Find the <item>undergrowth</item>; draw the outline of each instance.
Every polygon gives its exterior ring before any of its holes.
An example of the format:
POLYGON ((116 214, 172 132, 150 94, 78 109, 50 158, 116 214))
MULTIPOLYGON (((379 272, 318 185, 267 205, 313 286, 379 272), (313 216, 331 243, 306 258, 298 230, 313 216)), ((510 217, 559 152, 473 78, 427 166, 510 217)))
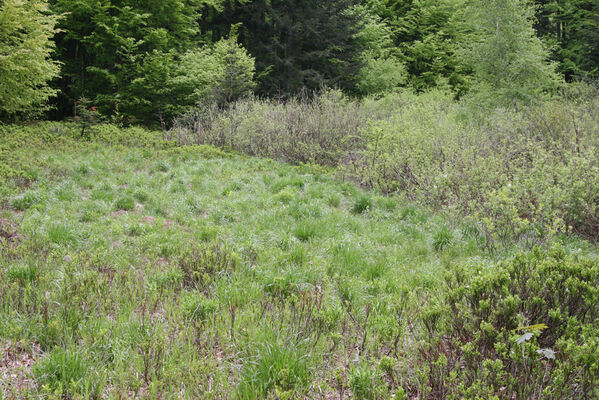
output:
POLYGON ((318 167, 289 165, 269 160, 236 155, 204 145, 178 147, 164 141, 161 133, 96 126, 82 139, 74 126, 48 123, 25 127, 2 127, 2 171, 15 171, 3 176, 0 203, 0 388, 3 398, 175 398, 238 399, 355 398, 359 399, 416 398, 596 398, 599 343, 597 338, 598 264, 594 245, 572 237, 558 237, 531 250, 521 241, 491 250, 491 241, 475 222, 439 215, 402 197, 369 192, 318 167))

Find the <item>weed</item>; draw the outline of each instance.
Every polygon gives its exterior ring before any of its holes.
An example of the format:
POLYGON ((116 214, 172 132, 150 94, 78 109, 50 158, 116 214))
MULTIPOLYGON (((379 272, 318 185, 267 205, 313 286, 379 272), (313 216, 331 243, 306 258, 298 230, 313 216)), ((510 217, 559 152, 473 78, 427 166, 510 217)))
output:
POLYGON ((14 265, 8 268, 7 273, 7 277, 12 280, 17 281, 22 285, 32 283, 37 279, 38 275, 38 269, 36 265, 32 263, 26 264, 20 264, 14 265))
POLYGON ((275 336, 256 344, 253 350, 254 354, 245 362, 241 376, 241 381, 238 387, 237 398, 246 400, 266 398, 270 394, 275 394, 279 397, 297 396, 306 389, 310 375, 310 370, 306 354, 302 348, 279 343, 275 336))
POLYGON ((361 214, 373 208, 373 203, 372 198, 366 195, 360 195, 355 201, 352 209, 353 213, 357 214, 361 214))
POLYGON ((443 226, 434 234, 433 239, 433 248, 437 251, 442 251, 449 247, 452 243, 454 239, 453 233, 447 226, 443 226))
POLYGON ((40 196, 34 191, 28 191, 24 193, 16 196, 11 200, 11 206, 16 210, 20 211, 24 211, 30 208, 34 205, 40 203, 40 196))
POLYGON ((318 220, 312 219, 308 219, 299 221, 296 227, 293 232, 294 236, 302 241, 307 241, 319 235, 323 232, 322 222, 318 220))
POLYGON ((135 202, 133 198, 128 196, 124 196, 117 199, 114 205, 114 209, 117 210, 130 211, 134 209, 135 207, 135 202))
POLYGON ((46 356, 33 367, 33 372, 41 386, 48 389, 52 394, 72 398, 78 396, 83 396, 84 398, 99 399, 102 391, 102 387, 101 380, 96 376, 92 365, 85 359, 81 353, 75 350, 56 348, 46 356))

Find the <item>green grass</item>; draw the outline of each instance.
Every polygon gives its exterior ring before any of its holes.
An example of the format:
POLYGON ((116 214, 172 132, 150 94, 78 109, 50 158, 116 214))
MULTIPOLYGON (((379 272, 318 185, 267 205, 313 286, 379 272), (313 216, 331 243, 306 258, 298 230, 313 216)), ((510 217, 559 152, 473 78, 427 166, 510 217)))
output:
POLYGON ((40 167, 36 180, 24 186, 12 182, 3 189, 1 218, 17 224, 18 240, 0 240, 0 344, 11 342, 42 349, 27 372, 32 385, 0 384, 5 399, 47 395, 87 398, 145 398, 312 398, 353 394, 357 398, 376 398, 404 393, 417 378, 391 379, 378 364, 396 351, 409 358, 414 334, 410 320, 437 290, 449 265, 494 262, 513 250, 489 254, 468 225, 456 224, 397 198, 370 193, 328 175, 267 160, 237 156, 220 157, 221 151, 155 150, 83 143, 21 149, 23 158, 40 167))

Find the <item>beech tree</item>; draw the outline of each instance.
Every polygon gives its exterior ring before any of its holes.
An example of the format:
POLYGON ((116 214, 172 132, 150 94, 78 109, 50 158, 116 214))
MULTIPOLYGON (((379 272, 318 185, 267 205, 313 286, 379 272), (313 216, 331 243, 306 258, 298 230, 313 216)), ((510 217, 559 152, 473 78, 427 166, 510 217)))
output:
POLYGON ((19 113, 34 113, 45 110, 47 100, 58 92, 49 86, 48 82, 59 75, 60 67, 58 62, 52 60, 51 56, 55 48, 55 44, 51 39, 55 35, 58 16, 49 13, 48 2, 41 0, 4 0, 0 6, 0 113, 12 117, 19 113))

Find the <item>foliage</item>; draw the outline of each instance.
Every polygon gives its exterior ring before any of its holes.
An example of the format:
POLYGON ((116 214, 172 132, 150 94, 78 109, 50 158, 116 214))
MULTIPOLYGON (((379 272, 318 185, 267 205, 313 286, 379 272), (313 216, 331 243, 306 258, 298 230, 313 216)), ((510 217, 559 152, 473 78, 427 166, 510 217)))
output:
POLYGON ((241 42, 256 59, 256 68, 258 79, 257 94, 274 96, 279 95, 288 96, 297 94, 304 90, 312 91, 319 90, 324 86, 352 89, 351 79, 362 66, 357 56, 362 51, 354 38, 361 28, 361 14, 352 11, 353 7, 359 4, 359 0, 333 0, 324 2, 312 0, 300 2, 293 0, 275 1, 257 0, 226 2, 222 10, 210 10, 204 31, 213 33, 213 40, 219 39, 227 33, 232 25, 240 24, 239 37, 241 42))
MULTIPOLYGON (((363 95, 371 95, 382 94, 396 90, 406 82, 406 69, 400 58, 399 52, 394 46, 391 29, 377 17, 370 14, 366 10, 362 10, 361 13, 366 21, 360 32, 356 35, 356 39, 364 49, 359 57, 363 66, 357 74, 356 78, 355 88, 357 92, 363 95)), ((360 12, 360 7, 355 12, 360 12)))
MULTIPOLYGON (((522 393, 524 398, 593 396, 597 346, 597 274, 596 247, 586 241, 568 238, 565 247, 522 252, 523 242, 490 251, 476 225, 453 214, 444 216, 406 201, 405 196, 386 196, 364 190, 347 179, 337 179, 324 167, 298 166, 223 152, 206 145, 180 146, 157 131, 97 124, 94 134, 83 138, 76 123, 43 123, 29 126, 0 126, 0 143, 7 149, 1 165, 33 171, 28 180, 7 176, 0 188, 0 345, 9 358, 31 360, 32 369, 21 370, 5 363, 0 368, 18 378, 1 384, 3 397, 114 398, 125 392, 149 397, 232 398, 358 397, 367 399, 456 398, 522 393), (28 376, 27 384, 18 384, 20 376, 28 376)), ((429 98, 396 96, 361 102, 362 112, 386 119, 420 99, 414 114, 428 121, 427 101, 439 111, 438 92, 429 98)), ((595 109, 591 94, 582 87, 566 110, 595 109)), ((593 118, 576 115, 579 132, 596 128, 593 118)), ((580 143, 592 143, 582 134, 580 143)))
POLYGON ((520 254, 493 267, 468 265, 451 269, 447 275, 447 287, 444 291, 443 310, 438 323, 423 321, 428 330, 427 338, 420 344, 423 367, 431 395, 454 399, 481 395, 487 398, 509 397, 537 399, 544 398, 584 398, 598 395, 595 380, 599 350, 597 338, 589 333, 597 329, 596 303, 598 299, 599 266, 596 260, 568 255, 559 246, 548 251, 537 248, 532 253, 520 254))
POLYGON ((599 77, 599 6, 594 0, 538 0, 534 2, 537 6, 536 11, 537 22, 535 26, 538 36, 544 39, 551 47, 553 57, 558 63, 558 69, 568 81, 587 75, 594 77, 599 77))
POLYGON ((182 143, 205 143, 232 148, 250 154, 298 163, 312 162, 337 167, 366 185, 387 192, 401 192, 411 199, 437 208, 469 215, 475 222, 489 247, 501 242, 520 241, 533 245, 557 233, 577 233, 593 239, 597 235, 596 194, 597 180, 596 151, 597 98, 595 85, 578 84, 563 90, 561 98, 518 110, 498 109, 485 118, 472 110, 470 103, 454 102, 452 93, 436 91, 417 95, 409 92, 397 93, 378 99, 351 100, 335 92, 325 92, 311 99, 296 98, 286 102, 246 99, 235 103, 226 110, 210 109, 198 110, 179 120, 169 135, 182 143))
POLYGON ((463 36, 460 53, 462 61, 473 70, 474 80, 472 90, 473 103, 484 109, 491 108, 497 105, 506 106, 517 106, 523 103, 528 104, 536 100, 541 96, 555 89, 559 81, 554 64, 548 63, 549 53, 533 29, 534 8, 527 0, 495 0, 486 2, 474 1, 467 2, 464 16, 467 27, 472 33, 463 36))
POLYGON ((0 6, 0 113, 6 116, 13 116, 18 113, 38 113, 45 109, 47 100, 56 95, 57 91, 49 86, 49 81, 59 76, 60 64, 51 58, 55 48, 55 43, 51 40, 57 31, 56 26, 59 17, 49 13, 47 0, 5 0, 0 6))
POLYGON ((104 115, 111 115, 125 122, 142 122, 147 123, 160 119, 168 120, 177 109, 177 98, 170 95, 164 84, 172 74, 174 54, 179 54, 199 45, 196 20, 200 17, 200 8, 207 4, 217 4, 213 1, 200 1, 188 2, 177 0, 161 0, 148 3, 131 1, 108 2, 101 0, 56 0, 52 6, 54 12, 67 15, 59 25, 61 32, 56 38, 59 60, 65 65, 58 85, 63 94, 58 100, 57 116, 63 117, 71 114, 75 100, 83 97, 90 98, 104 115))
POLYGON ((102 116, 97 110, 96 106, 92 104, 90 100, 85 98, 80 98, 82 99, 77 100, 76 107, 76 113, 74 117, 74 121, 80 126, 81 130, 81 137, 85 136, 85 131, 91 129, 95 125, 100 123, 102 116))
POLYGON ((178 65, 176 75, 173 79, 173 85, 178 90, 186 94, 185 104, 192 106, 200 103, 207 104, 214 102, 220 106, 223 106, 242 97, 250 95, 254 86, 254 59, 248 55, 245 49, 237 43, 237 38, 234 34, 227 39, 222 39, 213 46, 189 51, 183 55, 181 61, 178 65))
POLYGON ((468 88, 468 79, 470 72, 467 66, 460 62, 457 53, 464 29, 463 22, 460 16, 465 4, 463 0, 418 0, 414 1, 394 0, 368 0, 368 4, 372 11, 392 28, 394 42, 401 54, 401 58, 407 67, 408 77, 407 81, 410 86, 418 91, 426 90, 435 87, 445 88, 449 87, 459 94, 463 94, 468 88))
POLYGON ((484 121, 471 120, 466 123, 461 122, 464 110, 448 96, 438 92, 417 96, 406 94, 402 96, 395 116, 388 121, 373 122, 363 135, 365 147, 360 156, 345 165, 365 183, 388 192, 399 191, 407 194, 410 198, 447 210, 455 210, 473 217, 486 234, 486 240, 491 242, 521 240, 533 245, 539 240, 557 233, 575 232, 594 239, 598 235, 596 186, 598 182, 596 128, 596 96, 592 87, 573 95, 567 94, 565 99, 552 101, 517 112, 505 110, 497 111, 484 121))
POLYGON ((321 94, 311 98, 303 97, 293 98, 286 102, 249 98, 233 103, 229 108, 222 110, 211 108, 196 109, 176 121, 170 135, 177 138, 181 144, 191 143, 208 144, 233 148, 251 155, 272 157, 297 163, 314 162, 325 165, 336 165, 346 152, 354 148, 359 131, 366 117, 367 110, 361 110, 358 103, 350 100, 339 91, 325 91, 321 94))

